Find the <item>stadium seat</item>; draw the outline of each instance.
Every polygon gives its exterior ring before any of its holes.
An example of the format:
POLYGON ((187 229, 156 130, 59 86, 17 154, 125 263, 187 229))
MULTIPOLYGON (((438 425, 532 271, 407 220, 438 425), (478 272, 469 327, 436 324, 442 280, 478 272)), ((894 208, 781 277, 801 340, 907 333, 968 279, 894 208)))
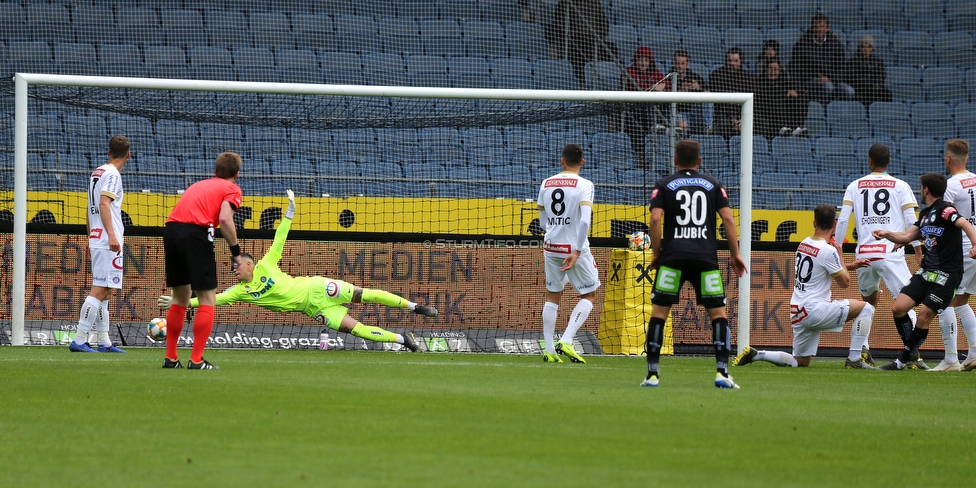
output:
POLYGON ((523 89, 535 89, 536 83, 532 76, 532 68, 530 63, 526 59, 518 58, 495 58, 492 64, 492 74, 496 84, 496 88, 523 89))
POLYGON ((155 128, 157 145, 160 149, 161 156, 169 156, 182 157, 186 155, 195 155, 201 153, 202 146, 199 137, 199 130, 196 124, 188 121, 168 120, 163 119, 156 122, 155 128))
POLYGON ((492 88, 493 84, 487 62, 484 58, 470 57, 456 57, 449 60, 449 73, 454 87, 459 88, 492 88))
POLYGON ((921 84, 919 71, 915 68, 911 67, 887 67, 886 86, 892 93, 892 101, 899 102, 912 102, 921 98, 923 92, 921 84))
MULTIPOLYGON (((72 21, 71 28, 77 42, 85 42, 95 44, 115 44, 119 42, 119 31, 116 27, 112 11, 108 8, 104 7, 79 4, 73 4, 71 10, 72 21)), ((4 18, 3 26, 8 26, 10 17, 0 10, 0 18, 4 18)), ((3 31, 4 27, 0 27, 0 38, 4 38, 3 31)), ((9 3, 1 5, 13 5, 9 3)))
POLYGON ((181 47, 170 46, 148 46, 144 48, 146 65, 149 70, 150 76, 165 78, 192 78, 191 71, 186 59, 186 54, 181 47))
POLYGON ((356 14, 362 16, 369 16, 378 19, 384 16, 393 14, 395 11, 395 5, 397 2, 393 0, 355 0, 353 3, 355 4, 356 14))
POLYGON ((425 149, 425 161, 428 163, 450 165, 464 165, 465 158, 460 146, 460 137, 458 131, 452 128, 425 128, 418 130, 418 135, 421 147, 425 149))
POLYGON ((722 35, 719 30, 713 27, 688 27, 682 33, 682 46, 690 53, 694 53, 696 61, 716 65, 720 65, 724 63, 725 55, 725 46, 722 40, 722 35))
POLYGON ((952 32, 939 32, 935 34, 934 41, 935 49, 939 59, 939 66, 960 67, 968 67, 976 65, 976 54, 974 54, 973 38, 969 33, 965 32, 954 31, 952 32))
POLYGON ((944 172, 944 162, 942 153, 943 149, 940 143, 933 138, 910 138, 901 140, 899 153, 905 167, 911 168, 913 172, 920 174, 933 169, 941 174, 944 172), (942 167, 938 168, 941 162, 942 167))
POLYGON ((577 90, 581 88, 579 82, 575 77, 572 66, 567 60, 561 59, 544 59, 533 62, 535 78, 539 89, 568 90, 577 90))
POLYGON ((253 41, 255 47, 276 49, 280 48, 287 49, 294 49, 296 38, 290 27, 290 23, 287 16, 281 12, 255 12, 253 11, 249 13, 249 28, 253 41))
MULTIPOLYGON (((603 132, 592 134, 589 138, 589 154, 595 164, 602 167, 613 167, 623 169, 632 168, 636 166, 636 156, 629 136, 622 132, 603 132)), ((591 163, 588 158, 587 163, 591 163)))
POLYGON ((973 33, 976 29, 976 4, 969 0, 948 0, 946 6, 946 17, 950 31, 963 31, 973 33))
POLYGON ((514 165, 535 166, 546 166, 552 164, 552 158, 547 147, 547 142, 545 134, 541 131, 530 129, 508 131, 506 135, 507 142, 506 149, 510 163, 514 165))
POLYGON ((14 41, 26 42, 30 40, 30 32, 26 20, 26 13, 23 7, 14 3, 0 3, 0 18, 5 19, 0 24, 0 38, 9 42, 14 41))
POLYGON ((869 120, 871 123, 875 137, 902 138, 913 137, 914 133, 913 127, 905 104, 900 102, 874 102, 869 108, 869 120))
POLYGON ((196 79, 218 80, 233 81, 237 80, 237 75, 233 65, 230 51, 221 47, 191 46, 188 50, 190 65, 196 79))
MULTIPOLYGON (((662 61, 667 60, 670 52, 671 54, 680 47, 680 35, 677 29, 673 27, 663 26, 648 26, 643 28, 640 33, 641 44, 650 48, 655 55, 655 59, 662 61)), ((636 49, 626 53, 627 64, 629 64, 636 49)), ((696 53, 688 53, 692 56, 691 61, 696 62, 701 62, 696 53)))
POLYGON ((378 24, 380 38, 382 39, 384 52, 403 55, 423 55, 423 46, 420 35, 420 28, 416 21, 407 18, 387 17, 383 17, 378 24))
POLYGON ((419 22, 420 36, 424 46, 426 55, 445 56, 465 56, 465 48, 459 25, 453 20, 426 20, 419 22))
MULTIPOLYGON (((770 147, 769 142, 764 136, 753 135, 753 154, 770 154, 770 147)), ((738 158, 741 153, 741 136, 736 135, 731 137, 728 142, 728 152, 731 158, 738 158)))
POLYGON ((740 20, 742 27, 747 28, 762 28, 777 29, 782 26, 782 20, 780 14, 772 3, 759 4, 753 3, 739 8, 740 20))
POLYGON ((403 170, 406 178, 411 179, 416 179, 425 181, 436 180, 442 180, 449 181, 450 177, 447 167, 437 164, 432 164, 419 161, 403 162, 403 170))
POLYGON ((854 151, 854 157, 857 163, 856 167, 866 167, 870 147, 876 144, 883 144, 887 146, 892 156, 898 154, 898 144, 891 139, 886 137, 869 137, 865 138, 860 138, 856 139, 853 145, 854 151))
POLYGON ((359 85, 364 84, 363 70, 361 57, 354 53, 321 52, 319 55, 319 60, 324 76, 325 82, 329 84, 342 84, 359 85))
POLYGON ((695 8, 701 26, 714 27, 723 30, 737 28, 739 27, 739 18, 735 8, 735 2, 731 0, 713 0, 709 2, 700 2, 696 3, 695 8))
POLYGON ((518 0, 481 0, 481 16, 484 21, 495 21, 503 24, 509 22, 522 21, 524 17, 523 8, 518 0))
POLYGON ((813 148, 809 139, 796 137, 776 137, 772 139, 771 148, 771 154, 776 158, 783 158, 792 155, 799 155, 803 156, 812 155, 813 148))
POLYGON ((897 65, 902 66, 918 67, 920 66, 933 64, 936 59, 932 38, 928 33, 916 31, 896 31, 892 37, 892 49, 897 57, 897 65))
POLYGON ((281 77, 281 81, 287 83, 322 83, 323 79, 322 73, 319 67, 313 51, 304 49, 294 50, 283 50, 276 50, 275 57, 275 62, 281 77))
POLYGON ((499 22, 492 20, 488 21, 471 21, 465 22, 462 26, 462 33, 465 43, 468 56, 479 57, 487 56, 496 57, 504 57, 508 56, 507 47, 502 40, 504 37, 504 30, 499 22))
POLYGON ((54 46, 54 60, 59 74, 76 75, 91 75, 95 76, 100 75, 96 52, 93 46, 88 43, 56 43, 54 46))
MULTIPOLYGON (((648 7, 646 3, 639 0, 615 0, 610 10, 605 9, 612 24, 634 28, 635 27, 658 24, 658 16, 656 10, 648 7)), ((618 44, 618 51, 621 46, 618 44)))
MULTIPOLYGON (((365 191, 362 179, 359 177, 344 176, 337 178, 321 178, 315 180, 315 190, 318 195, 328 195, 334 197, 340 197, 364 195, 365 191)), ((355 162, 347 161, 334 162, 334 165, 348 168, 355 167, 355 162)))
POLYGON ((116 22, 120 31, 120 40, 124 43, 155 44, 162 44, 165 39, 160 26, 160 21, 155 10, 150 8, 131 7, 127 7, 116 11, 116 22))
POLYGON ((8 53, 11 69, 15 72, 56 74, 57 70, 53 61, 51 47, 45 42, 38 41, 32 42, 13 41, 8 44, 8 53))
POLYGON ((69 12, 65 6, 58 4, 51 4, 33 3, 26 6, 26 22, 32 40, 51 42, 74 42, 74 38, 70 28, 69 12))
POLYGON ((363 56, 363 72, 366 76, 366 82, 371 85, 385 85, 398 86, 407 84, 407 77, 406 66, 399 54, 367 54, 363 56))
MULTIPOLYGON (((607 40, 615 45, 618 54, 617 59, 624 64, 629 64, 632 59, 633 54, 640 45, 636 29, 630 25, 611 25, 607 38, 607 40)), ((646 8, 643 10, 652 10, 646 8)))
POLYGON ((250 45, 252 41, 248 31, 246 19, 243 13, 238 11, 224 10, 205 10, 204 15, 211 41, 211 46, 216 47, 233 48, 233 47, 250 45))
POLYGON ((447 64, 446 60, 439 56, 416 55, 407 57, 406 62, 406 68, 408 81, 411 86, 432 87, 451 87, 451 82, 448 73, 447 64))
POLYGON ((548 42, 545 37, 543 27, 538 24, 518 22, 509 22, 505 27, 506 40, 508 47, 509 57, 515 57, 526 58, 531 60, 548 58, 550 47, 548 42))
POLYGON ((298 13, 292 15, 292 23, 298 48, 303 49, 312 49, 320 52, 338 50, 338 43, 332 19, 330 16, 322 13, 298 13))
POLYGON ((921 138, 927 137, 934 138, 940 138, 955 137, 957 132, 953 121, 950 117, 950 113, 948 105, 941 103, 917 103, 912 106, 912 120, 915 127, 915 133, 916 137, 921 138))
POLYGON ((835 101, 828 103, 827 110, 827 120, 831 137, 864 137, 871 136, 871 129, 866 114, 864 105, 858 102, 835 101))
POLYGON ((620 83, 621 69, 615 62, 598 62, 587 63, 585 68, 586 86, 588 90, 611 91, 620 89, 620 83))
POLYGON ((717 157, 725 157, 729 155, 726 141, 722 136, 714 135, 694 135, 690 138, 700 143, 702 159, 711 159, 717 157))
POLYGON ((922 70, 922 84, 925 95, 925 100, 929 102, 957 104, 955 103, 967 102, 969 97, 965 86, 963 83, 963 72, 957 68, 949 67, 935 67, 922 70))
POLYGON ((146 66, 142 61, 142 55, 139 51, 139 48, 131 44, 104 44, 98 48, 99 64, 105 76, 125 76, 146 77, 146 66))
POLYGON ((364 178, 372 177, 383 178, 403 178, 404 176, 402 167, 398 163, 387 161, 372 161, 367 163, 360 163, 359 167, 364 178))
MULTIPOLYGON (((976 102, 972 103, 959 103, 954 109, 954 115, 953 119, 957 127, 962 131, 967 128, 971 129, 976 128, 976 102)), ((966 139, 971 141, 974 139, 966 139)))
POLYGON ((939 10, 933 9, 930 11, 913 15, 908 15, 909 23, 909 28, 912 30, 924 31, 931 34, 945 31, 947 28, 946 16, 939 10))
POLYGON ((94 115, 80 115, 66 114, 63 121, 65 132, 71 153, 96 154, 100 156, 106 152, 106 144, 109 139, 107 132, 107 126, 103 117, 94 115))
MULTIPOLYGON (((817 11, 815 3, 811 2, 788 2, 780 5, 779 12, 781 14, 783 27, 795 29, 803 28, 804 29, 808 28, 812 17, 817 11)), ((833 25, 833 15, 831 15, 831 25, 833 25)))
POLYGON ((867 29, 882 29, 888 31, 895 31, 908 29, 909 25, 908 20, 904 13, 900 0, 870 0, 863 3, 863 15, 867 29))
POLYGON ((236 49, 232 53, 239 80, 242 81, 265 82, 276 82, 280 81, 275 63, 274 55, 268 48, 262 47, 251 48, 246 47, 236 49))
POLYGON ((441 5, 441 18, 454 22, 458 21, 477 20, 481 20, 481 10, 477 0, 444 0, 441 5))
POLYGON ((336 37, 340 45, 340 50, 344 52, 353 52, 363 55, 371 53, 381 53, 383 48, 376 24, 372 17, 353 15, 339 15, 335 17, 336 37))
POLYGON ((160 10, 161 30, 165 37, 166 44, 171 46, 184 47, 195 45, 206 45, 211 40, 204 26, 203 17, 200 11, 187 9, 165 8, 160 10))
POLYGON ((820 169, 823 174, 838 174, 855 166, 853 146, 851 140, 847 138, 836 138, 827 137, 816 140, 816 153, 820 165, 820 169))
POLYGON ((344 160, 352 160, 360 163, 360 169, 363 169, 363 164, 376 162, 380 160, 380 149, 376 142, 376 137, 373 129, 344 129, 335 131, 335 144, 338 157, 344 160))
POLYGON ((691 2, 685 5, 677 6, 669 6, 658 10, 659 18, 659 25, 666 27, 673 27, 681 29, 698 25, 699 21, 696 13, 692 7, 691 2))
POLYGON ((467 155, 469 164, 483 166, 490 166, 500 164, 507 164, 507 159, 504 149, 504 142, 501 133, 496 129, 486 129, 477 128, 464 130, 461 134, 461 143, 463 152, 467 155))
POLYGON ((397 15, 402 18, 406 18, 416 20, 435 20, 439 18, 440 6, 440 2, 432 2, 429 0, 400 0, 397 3, 397 15))

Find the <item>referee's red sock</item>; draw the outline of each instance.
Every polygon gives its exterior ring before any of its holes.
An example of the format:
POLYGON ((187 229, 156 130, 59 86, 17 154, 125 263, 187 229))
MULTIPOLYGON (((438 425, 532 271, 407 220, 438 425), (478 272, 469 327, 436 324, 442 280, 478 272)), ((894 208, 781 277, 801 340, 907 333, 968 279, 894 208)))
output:
POLYGON ((178 360, 178 355, 177 347, 178 345, 178 340, 183 329, 186 311, 185 307, 174 304, 169 307, 166 319, 167 324, 166 345, 166 357, 172 360, 178 360))
POLYGON ((211 334, 214 322, 215 314, 215 307, 211 305, 200 305, 196 314, 193 327, 194 342, 192 347, 191 356, 191 360, 195 363, 200 363, 203 359, 203 354, 208 340, 211 334))

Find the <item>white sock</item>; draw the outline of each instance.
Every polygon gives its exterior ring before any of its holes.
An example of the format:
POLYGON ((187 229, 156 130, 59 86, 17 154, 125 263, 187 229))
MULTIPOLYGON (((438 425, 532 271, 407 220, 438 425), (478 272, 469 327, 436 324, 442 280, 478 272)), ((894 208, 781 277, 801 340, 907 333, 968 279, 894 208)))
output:
POLYGON ((874 306, 866 302, 861 312, 856 316, 852 325, 851 334, 851 344, 849 352, 849 360, 854 361, 859 360, 862 347, 867 343, 867 339, 872 326, 873 316, 876 310, 874 306))
POLYGON ((542 314, 543 320, 543 327, 545 346, 545 351, 551 353, 555 353, 554 343, 553 339, 555 334, 555 327, 558 311, 558 304, 550 302, 546 302, 544 306, 542 314))
POLYGON ((411 301, 407 301, 407 309, 411 311, 415 310, 415 309, 417 305, 416 303, 411 301))
POLYGON ((101 346, 111 346, 112 342, 108 334, 110 322, 109 317, 109 307, 108 309, 109 300, 105 300, 100 303, 100 308, 95 323, 95 327, 98 337, 97 343, 101 346))
POLYGON ((74 340, 76 344, 80 345, 86 342, 88 338, 88 334, 97 318, 101 303, 99 300, 89 295, 83 304, 80 312, 80 316, 74 340))
POLYGON ((593 305, 591 301, 587 299, 581 299, 575 307, 573 311, 568 325, 562 336, 561 341, 572 344, 576 333, 586 320, 593 307, 593 305))
POLYGON ((969 357, 976 355, 976 315, 970 305, 968 303, 957 307, 953 307, 958 318, 959 325, 962 327, 967 339, 969 346, 969 357))
POLYGON ((754 360, 770 362, 779 366, 784 366, 797 367, 797 361, 791 354, 779 351, 758 351, 754 360))
POLYGON ((939 324, 945 349, 945 361, 951 363, 958 361, 956 317, 954 308, 948 307, 939 314, 939 324))

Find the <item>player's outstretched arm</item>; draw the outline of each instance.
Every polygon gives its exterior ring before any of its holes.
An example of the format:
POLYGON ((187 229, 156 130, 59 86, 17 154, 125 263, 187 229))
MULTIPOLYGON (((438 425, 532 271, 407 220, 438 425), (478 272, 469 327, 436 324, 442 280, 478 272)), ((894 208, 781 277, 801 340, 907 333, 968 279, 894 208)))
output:
MULTIPOLYGON (((238 300, 233 292, 232 294, 233 287, 232 289, 217 294, 215 306, 230 305, 238 302, 238 300)), ((157 298, 157 304, 161 310, 168 310, 172 304, 173 300, 171 296, 164 295, 157 298)), ((195 297, 190 300, 189 308, 195 308, 199 307, 199 299, 195 297)))
POLYGON ((872 231, 872 235, 877 239, 887 239, 892 242, 904 245, 920 238, 921 236, 920 229, 915 225, 913 225, 905 231, 901 232, 893 232, 881 229, 876 229, 872 231))
POLYGON ((288 197, 288 207, 284 216, 276 231, 272 245, 261 261, 269 260, 275 264, 281 259, 283 250, 296 208, 293 191, 289 189, 285 191, 288 197))
POLYGON ((965 232, 968 237, 973 245, 969 252, 969 257, 976 259, 976 228, 967 220, 963 218, 956 219, 955 225, 965 232))
POLYGON ((738 277, 741 277, 748 272, 746 264, 739 252, 739 248, 737 228, 733 216, 731 209, 727 207, 719 209, 719 214, 722 219, 728 242, 730 253, 730 262, 735 270, 738 277))

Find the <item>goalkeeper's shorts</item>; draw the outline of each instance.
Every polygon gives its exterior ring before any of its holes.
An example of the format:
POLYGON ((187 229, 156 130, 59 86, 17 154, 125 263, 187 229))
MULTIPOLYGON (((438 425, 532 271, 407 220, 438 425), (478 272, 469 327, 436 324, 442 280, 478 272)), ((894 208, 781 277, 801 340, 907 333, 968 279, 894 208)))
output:
POLYGON ((344 306, 351 302, 355 286, 341 280, 328 279, 321 277, 314 277, 309 293, 309 299, 306 314, 337 331, 343 317, 348 313, 348 308, 344 306))

